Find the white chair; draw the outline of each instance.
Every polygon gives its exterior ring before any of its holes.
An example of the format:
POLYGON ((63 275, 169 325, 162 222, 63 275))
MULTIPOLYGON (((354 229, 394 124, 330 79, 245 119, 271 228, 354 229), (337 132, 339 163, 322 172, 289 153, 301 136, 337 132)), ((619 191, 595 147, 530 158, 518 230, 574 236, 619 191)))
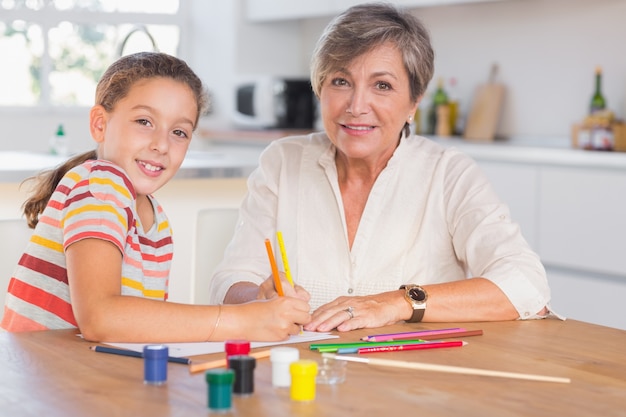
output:
POLYGON ((33 230, 28 227, 25 219, 4 219, 0 220, 0 321, 4 312, 4 302, 9 281, 31 235, 33 230))
POLYGON ((224 250, 230 241, 233 235, 238 217, 238 208, 210 208, 201 210, 198 214, 196 226, 196 233, 194 249, 194 265, 192 291, 192 300, 194 304, 209 304, 209 295, 208 291, 209 283, 215 269, 222 259, 224 254, 224 250))

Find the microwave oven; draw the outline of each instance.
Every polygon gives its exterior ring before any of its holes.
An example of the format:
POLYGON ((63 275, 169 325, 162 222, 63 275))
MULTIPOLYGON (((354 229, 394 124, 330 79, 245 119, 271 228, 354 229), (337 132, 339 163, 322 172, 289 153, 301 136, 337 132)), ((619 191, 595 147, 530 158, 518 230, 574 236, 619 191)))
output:
POLYGON ((309 79, 299 78, 259 77, 251 81, 239 84, 236 89, 236 107, 234 122, 237 126, 249 128, 307 129, 313 129, 316 115, 316 100, 309 79))

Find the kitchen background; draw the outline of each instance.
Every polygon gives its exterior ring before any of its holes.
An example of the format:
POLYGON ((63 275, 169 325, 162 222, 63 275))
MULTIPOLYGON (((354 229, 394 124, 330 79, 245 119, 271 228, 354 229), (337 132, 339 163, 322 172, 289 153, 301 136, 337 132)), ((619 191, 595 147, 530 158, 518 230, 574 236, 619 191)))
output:
MULTIPOLYGON (((594 69, 600 65, 604 70, 603 89, 608 105, 620 118, 626 116, 626 56, 623 52, 626 30, 623 19, 626 14, 626 0, 499 0, 493 1, 427 0, 445 5, 413 8, 431 31, 436 54, 436 77, 457 78, 462 114, 466 113, 476 86, 486 82, 492 62, 499 64, 499 79, 506 87, 505 101, 497 135, 522 141, 551 143, 569 138, 571 125, 585 117, 594 86, 594 69)), ((214 98, 214 112, 202 121, 203 126, 230 128, 236 83, 251 75, 308 76, 309 57, 319 35, 337 9, 353 1, 345 0, 308 1, 234 0, 225 2, 189 0, 186 33, 181 54, 204 79, 214 98), (273 18, 290 13, 298 18, 273 18)), ((24 150, 47 151, 48 139, 59 123, 64 123, 73 151, 92 147, 87 128, 87 109, 48 108, 44 109, 2 108, 0 112, 0 128, 6 135, 0 143, 0 150, 24 150)), ((1 51, 3 56, 10 57, 12 51, 1 51)), ((407 3, 418 4, 419 0, 403 0, 407 3)), ((430 86, 429 95, 435 86, 434 81, 430 86)))
MULTIPOLYGON (((601 65, 604 75, 602 88, 609 108, 620 118, 626 118, 626 56, 623 45, 626 40, 626 0, 395 0, 411 7, 431 31, 436 54, 436 78, 456 78, 462 115, 466 115, 477 85, 486 82, 493 62, 499 64, 499 81, 507 87, 495 144, 475 144, 460 140, 439 140, 445 145, 456 145, 476 159, 521 226, 525 237, 542 258, 553 290, 553 308, 568 317, 626 329, 626 256, 626 153, 570 150, 570 131, 573 123, 580 122, 587 114, 594 87, 594 69, 601 65)), ((232 116, 235 105, 235 88, 241 81, 260 75, 307 77, 310 54, 320 33, 333 16, 356 0, 181 0, 183 32, 179 52, 204 80, 214 99, 213 113, 202 119, 200 133, 194 138, 193 149, 177 178, 156 194, 167 211, 175 231, 177 249, 172 268, 171 301, 197 301, 208 274, 198 274, 202 256, 196 256, 197 242, 216 230, 214 226, 203 226, 201 218, 213 208, 236 208, 246 190, 245 177, 254 167, 268 135, 255 146, 241 144, 247 138, 258 138, 258 132, 240 132, 232 136, 232 116), (238 138, 238 144, 228 144, 228 138, 238 138)), ((88 109, 57 106, 12 107, 0 106, 0 196, 0 219, 18 217, 25 190, 18 185, 29 169, 52 163, 34 155, 9 151, 48 152, 48 139, 62 122, 69 139, 71 152, 94 148, 88 132, 88 109)), ((10 64, 14 51, 0 49, 4 68, 10 64)), ((424 104, 428 104, 436 84, 432 82, 424 104)), ((6 97, 7 90, 0 87, 0 102, 6 97)), ((0 80, 0 86, 10 84, 11 80, 0 80)))

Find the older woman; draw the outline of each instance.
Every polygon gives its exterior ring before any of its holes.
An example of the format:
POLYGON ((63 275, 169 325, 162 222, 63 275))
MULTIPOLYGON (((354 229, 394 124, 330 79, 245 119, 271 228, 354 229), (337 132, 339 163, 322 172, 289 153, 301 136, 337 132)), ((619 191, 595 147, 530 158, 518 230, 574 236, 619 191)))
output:
POLYGON ((215 302, 237 303, 276 296, 263 242, 280 230, 284 236, 292 274, 297 285, 294 289, 285 282, 286 295, 310 299, 314 319, 304 329, 322 331, 377 327, 403 320, 412 322, 481 321, 539 318, 547 315, 550 292, 543 266, 520 233, 518 225, 510 220, 508 207, 500 201, 474 161, 452 148, 444 148, 425 138, 409 134, 409 125, 433 73, 434 56, 427 31, 415 16, 389 5, 369 4, 352 7, 331 22, 317 44, 312 61, 312 84, 319 101, 325 132, 275 141, 263 152, 258 169, 248 179, 249 190, 241 208, 239 225, 209 288, 215 302))

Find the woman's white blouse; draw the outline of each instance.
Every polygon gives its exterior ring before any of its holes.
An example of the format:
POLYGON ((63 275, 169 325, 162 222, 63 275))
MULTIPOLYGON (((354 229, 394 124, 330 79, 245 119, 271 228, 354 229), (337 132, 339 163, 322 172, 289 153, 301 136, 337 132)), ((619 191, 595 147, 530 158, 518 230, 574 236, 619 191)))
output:
POLYGON ((273 142, 261 155, 259 167, 248 178, 248 192, 241 206, 239 220, 234 236, 211 281, 209 289, 213 303, 221 303, 230 286, 239 281, 261 282, 271 274, 264 241, 268 237, 272 242, 279 267, 283 271, 276 239, 276 231, 282 231, 293 280, 310 292, 312 309, 341 296, 367 295, 393 290, 406 283, 428 284, 452 281, 478 276, 491 280, 507 295, 523 319, 536 317, 536 313, 549 303, 550 292, 544 268, 523 237, 518 225, 511 220, 508 207, 502 203, 481 170, 472 159, 453 148, 445 148, 428 139, 417 136, 403 138, 387 166, 380 174, 371 191, 351 249, 348 244, 344 212, 335 166, 335 148, 323 132, 306 136, 290 137, 273 142))

